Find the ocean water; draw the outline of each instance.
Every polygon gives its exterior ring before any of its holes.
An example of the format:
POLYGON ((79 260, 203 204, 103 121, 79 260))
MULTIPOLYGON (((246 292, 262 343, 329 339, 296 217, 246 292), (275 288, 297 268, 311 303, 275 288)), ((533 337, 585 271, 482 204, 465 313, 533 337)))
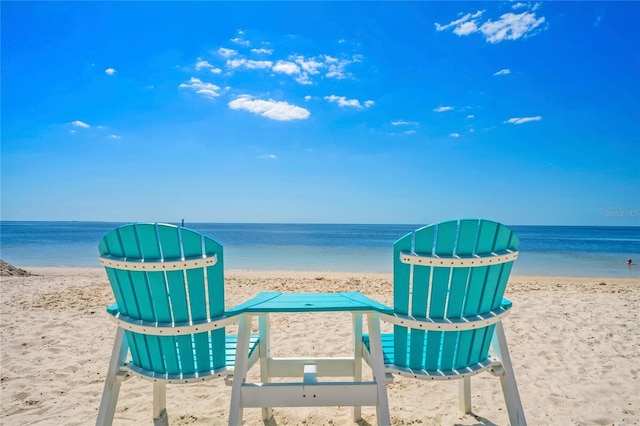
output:
MULTIPOLYGON (((364 225, 304 224, 227 224, 194 223, 184 225, 207 235, 223 244, 225 252, 225 268, 232 269, 368 272, 392 272, 392 243, 407 233, 417 229, 420 225, 364 225)), ((520 237, 520 255, 514 266, 513 274, 526 275, 616 277, 640 278, 640 266, 626 266, 629 258, 640 265, 640 227, 510 226, 520 237)), ((1 221, 0 226, 0 258, 17 266, 71 266, 99 267, 97 245, 102 236, 122 223, 104 222, 15 222, 1 221)))

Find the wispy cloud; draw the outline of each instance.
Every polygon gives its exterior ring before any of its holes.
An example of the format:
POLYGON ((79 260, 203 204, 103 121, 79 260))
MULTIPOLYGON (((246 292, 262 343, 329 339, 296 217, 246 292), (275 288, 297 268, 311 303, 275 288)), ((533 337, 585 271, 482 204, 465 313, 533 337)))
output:
POLYGON ((107 75, 113 75, 117 73, 117 71, 113 68, 108 68, 104 70, 107 75))
POLYGON ((510 69, 501 69, 501 70, 494 73, 493 75, 496 76, 503 75, 507 75, 511 73, 510 69))
POLYGON ((220 87, 214 84, 201 81, 200 79, 195 77, 191 77, 187 83, 183 83, 179 85, 179 88, 186 88, 191 89, 200 95, 210 98, 214 98, 219 96, 220 87))
POLYGON ((454 32, 461 26, 469 22, 474 23, 477 18, 481 17, 484 11, 478 11, 474 14, 468 13, 460 18, 451 22, 448 24, 442 25, 438 23, 435 23, 436 29, 438 31, 443 31, 448 29, 454 26, 454 32))
POLYGON ((357 109, 368 108, 374 105, 376 103, 372 100, 368 100, 361 104, 359 100, 355 99, 348 99, 344 96, 330 95, 323 98, 328 101, 333 103, 337 103, 339 107, 346 108, 355 108, 357 109))
POLYGON ((414 126, 419 124, 418 122, 414 121, 399 120, 395 120, 390 123, 394 126, 414 126))
POLYGON ((69 123, 69 124, 74 127, 88 128, 92 127, 90 125, 84 122, 79 120, 76 120, 69 123))
POLYGON ((238 68, 255 69, 269 69, 273 67, 273 62, 265 60, 259 61, 242 58, 243 59, 236 59, 228 60, 226 63, 227 66, 234 69, 238 68))
POLYGON ((324 55, 325 62, 329 71, 325 74, 327 78, 344 79, 352 77, 352 74, 346 71, 347 66, 353 63, 362 61, 362 55, 355 55, 349 59, 340 59, 336 58, 326 55, 324 55))
POLYGON ((113 139, 121 139, 121 136, 114 134, 112 134, 108 136, 108 138, 113 139))
POLYGON ((229 102, 229 108, 236 110, 243 110, 271 119, 281 121, 288 121, 302 119, 306 119, 311 115, 307 109, 281 101, 254 99, 248 95, 243 95, 229 102))
POLYGON ((212 73, 217 74, 221 73, 221 69, 214 66, 207 61, 199 58, 195 65, 196 72, 197 71, 199 71, 203 69, 209 69, 212 73))
POLYGON ((234 56, 238 54, 238 51, 236 50, 222 47, 217 50, 219 55, 225 58, 230 58, 228 57, 234 56))
POLYGON ((438 23, 435 24, 437 31, 443 31, 452 28, 454 33, 459 36, 464 36, 479 32, 484 35, 487 42, 492 43, 497 43, 507 40, 515 40, 532 35, 538 30, 543 30, 542 26, 546 21, 544 17, 537 17, 534 12, 538 7, 538 5, 529 6, 519 3, 515 9, 527 6, 529 10, 517 14, 513 13, 508 13, 501 15, 499 19, 494 21, 488 19, 482 23, 480 19, 485 11, 479 11, 473 14, 468 13, 457 19, 447 24, 442 25, 438 23))
POLYGON ((229 40, 236 44, 244 46, 250 46, 250 42, 244 39, 245 32, 241 29, 237 29, 237 35, 236 37, 229 40))
POLYGON ((250 46, 250 42, 241 38, 242 37, 236 37, 230 40, 231 41, 236 44, 244 46, 250 46))
POLYGON ((278 158, 275 154, 265 154, 267 155, 262 155, 257 158, 264 159, 274 160, 278 158))
POLYGON ((274 52, 273 51, 272 49, 262 48, 255 48, 251 49, 252 54, 253 53, 260 54, 270 55, 274 52))
POLYGON ((454 107, 450 106, 439 106, 432 111, 440 113, 443 112, 450 111, 454 109, 454 107))
POLYGON ((531 117, 517 117, 508 119, 508 120, 504 122, 510 124, 515 124, 517 125, 522 124, 533 121, 539 121, 543 118, 540 116, 533 116, 531 117))
POLYGON ((454 133, 456 132, 452 133, 451 132, 450 137, 456 138, 459 138, 460 136, 460 134, 458 133, 454 133))

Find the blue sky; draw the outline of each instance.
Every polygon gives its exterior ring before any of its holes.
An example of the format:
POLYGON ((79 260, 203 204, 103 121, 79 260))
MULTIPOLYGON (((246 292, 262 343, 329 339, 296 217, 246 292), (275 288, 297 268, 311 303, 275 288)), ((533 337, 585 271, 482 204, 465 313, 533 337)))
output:
POLYGON ((3 220, 75 220, 209 222, 424 223, 459 217, 485 217, 511 224, 640 225, 640 2, 468 2, 110 2, 1 2, 1 81, 1 214, 3 220))

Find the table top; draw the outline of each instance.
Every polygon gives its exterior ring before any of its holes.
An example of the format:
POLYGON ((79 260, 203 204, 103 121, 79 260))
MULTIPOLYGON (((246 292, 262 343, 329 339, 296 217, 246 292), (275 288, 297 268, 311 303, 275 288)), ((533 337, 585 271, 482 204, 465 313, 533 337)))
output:
POLYGON ((231 309, 226 313, 245 313, 310 312, 327 312, 334 311, 353 312, 376 311, 383 313, 393 313, 392 308, 382 304, 358 292, 318 293, 303 293, 261 292, 253 298, 231 309))

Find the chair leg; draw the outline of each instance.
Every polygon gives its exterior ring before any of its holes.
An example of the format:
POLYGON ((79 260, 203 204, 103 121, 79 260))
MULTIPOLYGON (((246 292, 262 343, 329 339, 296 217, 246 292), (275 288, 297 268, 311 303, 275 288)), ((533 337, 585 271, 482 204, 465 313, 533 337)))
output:
POLYGON ((128 350, 128 344, 122 328, 118 327, 114 341, 111 358, 100 404, 98 416, 96 422, 96 426, 112 425, 119 393, 120 387, 122 380, 118 375, 121 366, 124 365, 128 350))
POLYGON ((471 376, 465 376, 460 380, 458 385, 459 389, 459 407, 460 411, 466 414, 471 413, 471 389, 470 384, 471 376))
POLYGON ((367 314, 367 320, 370 337, 370 351, 372 362, 373 377, 377 384, 377 396, 376 415, 379 426, 390 425, 390 415, 389 408, 386 385, 386 379, 383 354, 381 342, 381 338, 380 319, 379 314, 376 312, 367 314))
POLYGON ((244 313, 240 318, 238 328, 238 336, 233 377, 232 390, 230 405, 229 426, 236 426, 242 424, 243 411, 242 402, 242 386, 245 381, 248 368, 248 352, 251 327, 251 317, 244 313))
POLYGON ((495 355, 501 361, 504 373, 500 378, 503 392, 509 416, 510 424, 513 425, 525 426, 527 424, 518 390, 512 365, 502 322, 498 322, 495 327, 494 333, 492 339, 492 348, 495 355))
POLYGON ((166 416, 166 383, 162 382, 155 381, 153 384, 153 416, 154 420, 160 419, 161 417, 166 416))

